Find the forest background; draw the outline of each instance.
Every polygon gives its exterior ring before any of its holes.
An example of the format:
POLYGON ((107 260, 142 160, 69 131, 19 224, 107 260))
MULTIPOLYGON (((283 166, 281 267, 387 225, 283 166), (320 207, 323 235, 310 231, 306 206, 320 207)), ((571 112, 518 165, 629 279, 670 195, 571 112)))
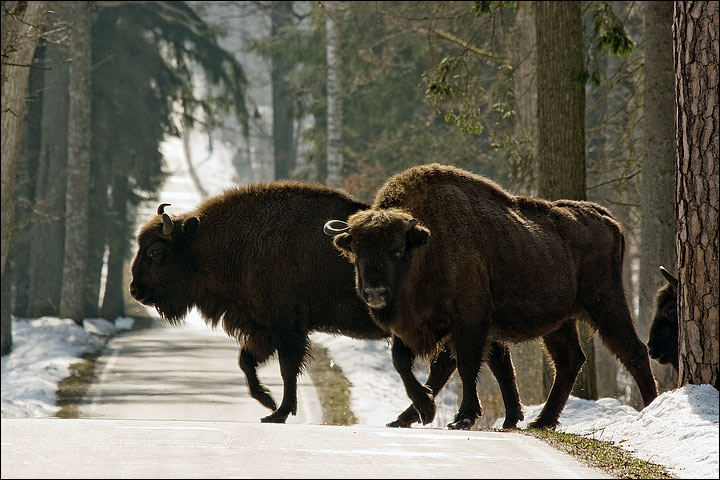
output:
MULTIPOLYGON (((718 383, 718 188, 717 3, 709 2, 99 2, 2 2, 2 354, 12 350, 12 317, 118 318, 128 314, 129 265, 142 202, 154 201, 168 172, 161 153, 163 142, 180 139, 198 190, 203 196, 202 159, 193 154, 193 143, 204 142, 206 155, 230 155, 234 169, 226 174, 240 184, 291 178, 342 187, 357 198, 368 202, 387 177, 413 165, 435 162, 455 165, 491 178, 513 193, 556 199, 593 200, 611 209, 626 230, 625 285, 641 340, 647 341, 657 289, 665 282, 657 269, 662 264, 680 277, 680 372, 652 362, 661 392, 686 383, 718 383)), ((639 395, 633 382, 592 332, 582 329, 587 360, 572 394, 582 398, 615 397, 639 408, 639 395)), ((537 404, 545 399, 552 376, 539 342, 512 346, 522 403, 537 404)), ((501 400, 491 384, 483 398, 501 400)))

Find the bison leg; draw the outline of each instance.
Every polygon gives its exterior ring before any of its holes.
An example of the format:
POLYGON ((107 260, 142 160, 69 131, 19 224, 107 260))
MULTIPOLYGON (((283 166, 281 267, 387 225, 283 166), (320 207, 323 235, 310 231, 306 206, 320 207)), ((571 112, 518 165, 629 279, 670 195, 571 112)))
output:
MULTIPOLYGON (((482 329, 465 324, 463 328, 458 328, 453 333, 452 341, 454 342, 456 354, 457 368, 462 381, 462 390, 463 394, 460 407, 452 422, 447 425, 449 429, 462 429, 469 430, 474 424, 477 419, 481 417, 482 411, 477 393, 477 378, 479 373, 486 341, 486 334, 482 329)), ((462 326, 462 322, 457 322, 462 326)))
POLYGON ((491 370, 497 381, 500 388, 504 403, 506 413, 503 428, 505 429, 516 428, 517 422, 524 419, 515 377, 515 373, 508 346, 502 343, 496 342, 492 342, 490 346, 489 363, 491 370))
MULTIPOLYGON (((433 397, 444 387, 451 377, 455 370, 456 366, 455 361, 447 346, 444 346, 435 359, 430 362, 429 373, 425 386, 431 390, 433 397)), ((409 428, 412 424, 420 421, 420 415, 412 404, 408 408, 399 415, 395 421, 385 424, 389 427, 402 427, 409 428)))
POLYGON ((545 405, 536 419, 529 424, 527 428, 554 428, 558 423, 558 418, 564 407, 580 370, 585 361, 585 357, 579 342, 575 320, 569 320, 556 330, 543 337, 544 344, 553 361, 555 369, 555 378, 545 405))
POLYGON ((272 414, 261 419, 262 423, 285 423, 289 414, 296 415, 297 411, 297 377, 299 374, 304 360, 307 354, 309 346, 307 336, 300 338, 288 334, 283 337, 283 343, 278 349, 278 358, 280 366, 281 376, 283 380, 283 398, 280 406, 272 414))
POLYGON ((274 411, 277 407, 275 402, 270 393, 269 389, 260 382, 257 376, 257 367, 259 363, 255 356, 242 347, 239 354, 238 363, 240 368, 245 374, 251 397, 259 401, 264 406, 274 411))
POLYGON ((420 384, 412 372, 415 355, 410 348, 406 346, 400 338, 393 336, 392 351, 392 355, 393 365, 403 381, 406 391, 419 415, 423 424, 428 424, 434 419, 436 409, 433 392, 429 386, 420 384))
POLYGON ((618 292, 615 297, 616 301, 607 301, 599 305, 594 309, 588 309, 591 322, 597 329, 600 336, 607 347, 620 361, 635 380, 643 398, 644 406, 649 405, 657 396, 657 389, 650 365, 650 361, 645 344, 640 340, 634 327, 630 313, 625 300, 624 293, 618 292))

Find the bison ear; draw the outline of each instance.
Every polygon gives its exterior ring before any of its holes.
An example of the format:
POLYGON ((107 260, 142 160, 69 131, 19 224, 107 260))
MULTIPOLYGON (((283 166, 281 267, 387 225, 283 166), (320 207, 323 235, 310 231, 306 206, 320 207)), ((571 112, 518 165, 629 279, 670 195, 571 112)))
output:
POLYGON ((407 233, 407 242, 409 247, 412 248, 418 247, 427 243, 430 235, 430 231, 426 227, 415 224, 407 233))
POLYGON ((333 238, 333 243, 336 248, 344 255, 349 257, 352 252, 350 245, 353 238, 347 233, 340 233, 333 238))
POLYGON ((191 217, 183 222, 182 228, 183 234, 188 235, 192 235, 198 229, 199 219, 196 217, 191 217))

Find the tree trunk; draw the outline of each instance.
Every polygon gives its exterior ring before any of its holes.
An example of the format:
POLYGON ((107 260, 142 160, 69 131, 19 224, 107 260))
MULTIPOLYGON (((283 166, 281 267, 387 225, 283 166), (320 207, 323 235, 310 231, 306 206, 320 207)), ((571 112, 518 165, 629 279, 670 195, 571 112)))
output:
POLYGON ((0 247, 1 253, 0 274, 3 302, 0 312, 0 354, 5 355, 12 350, 12 321, 10 303, 10 279, 5 274, 7 260, 16 227, 14 219, 16 200, 15 188, 25 112, 25 102, 31 63, 44 25, 47 12, 47 2, 15 2, 10 11, 3 16, 2 41, 1 92, 2 112, 0 121, 2 134, 0 150, 1 167, 0 178, 0 247))
POLYGON ((31 242, 30 247, 28 316, 34 318, 46 315, 57 315, 59 310, 60 286, 62 281, 65 195, 65 173, 67 157, 68 87, 67 48, 54 38, 64 36, 68 22, 67 8, 61 2, 50 2, 49 29, 57 34, 45 42, 45 70, 42 110, 40 152, 35 180, 34 216, 31 229, 31 242))
POLYGON ((342 65, 340 49, 341 39, 339 24, 341 16, 340 7, 340 2, 331 1, 324 3, 326 11, 326 45, 327 67, 327 184, 336 187, 343 187, 342 119, 342 100, 341 69, 342 65))
POLYGON ((129 192, 128 178, 124 176, 115 176, 112 191, 112 204, 111 215, 115 220, 112 227, 114 234, 109 237, 108 245, 109 251, 107 266, 107 273, 104 296, 102 304, 101 317, 112 321, 119 317, 124 315, 124 292, 125 286, 123 276, 124 263, 129 249, 129 242, 127 236, 129 229, 127 222, 128 215, 127 207, 129 192))
POLYGON ((14 190, 16 170, 22 137, 26 95, 31 64, 44 24, 48 10, 46 2, 31 2, 21 1, 14 3, 6 18, 2 33, 2 81, 1 94, 2 104, 1 125, 2 123, 0 194, 0 216, 2 224, 0 244, 1 254, 1 265, 0 274, 4 274, 7 257, 15 228, 13 221, 15 202, 14 190))
POLYGON ((676 244, 678 264, 679 384, 710 384, 718 388, 719 350, 718 342, 719 326, 718 229, 719 197, 718 138, 719 134, 718 101, 718 19, 718 2, 693 2, 674 2, 673 26, 675 50, 676 122, 676 212, 678 224, 676 244))
MULTIPOLYGON (((283 54, 274 54, 272 58, 272 66, 271 75, 272 81, 273 135, 275 174, 276 180, 289 178, 295 166, 293 142, 293 128, 294 112, 292 99, 288 97, 289 84, 286 78, 290 71, 290 66, 283 54)), ((271 4, 271 33, 273 37, 281 34, 284 29, 292 25, 292 15, 293 1, 278 1, 271 4)))
MULTIPOLYGON (((661 265, 675 272, 675 265, 674 166, 674 72, 672 52, 672 18, 673 6, 671 2, 654 1, 645 3, 644 28, 645 59, 644 70, 644 120, 645 150, 642 162, 642 173, 640 185, 642 197, 640 266, 639 279, 639 311, 637 327, 640 338, 647 340, 654 313, 657 289, 666 282, 658 271, 661 265)), ((660 392, 676 388, 677 379, 672 366, 651 362, 660 392)))
POLYGON ((68 122, 68 156, 64 256, 60 308, 60 316, 81 323, 84 317, 85 295, 84 291, 85 279, 90 179, 91 121, 91 30, 92 22, 89 2, 68 2, 68 8, 72 9, 74 19, 70 37, 69 113, 68 122))
MULTIPOLYGON (((585 135, 584 127, 585 95, 583 78, 584 66, 583 62, 582 7, 579 2, 536 2, 537 72, 537 88, 539 93, 537 102, 538 132, 542 132, 538 137, 538 195, 548 200, 565 199, 582 200, 586 198, 585 135)), ((582 398, 597 399, 593 337, 591 329, 583 322, 578 322, 578 330, 586 361, 576 381, 573 394, 582 398)))

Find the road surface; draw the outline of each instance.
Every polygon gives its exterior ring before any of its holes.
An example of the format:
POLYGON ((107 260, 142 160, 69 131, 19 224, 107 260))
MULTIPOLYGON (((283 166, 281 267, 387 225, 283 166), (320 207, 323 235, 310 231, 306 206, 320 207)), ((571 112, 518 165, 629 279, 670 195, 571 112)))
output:
MULTIPOLYGON (((213 331, 200 323, 181 328, 163 326, 126 333, 112 338, 96 366, 98 379, 89 391, 79 419, 2 419, 1 478, 410 478, 610 478, 598 471, 584 466, 576 460, 533 437, 513 432, 474 431, 466 432, 424 428, 400 429, 362 425, 342 426, 321 425, 321 409, 311 380, 303 375, 298 392, 298 415, 289 419, 288 424, 263 424, 258 419, 270 412, 248 396, 244 378, 236 364, 238 346, 221 331, 213 331)), ((260 376, 280 401, 282 385, 277 364, 272 362, 260 370, 260 376)))
POLYGON ((2 478, 414 478, 611 478, 581 465, 571 457, 554 450, 542 441, 519 433, 478 431, 467 432, 423 429, 396 429, 366 426, 334 426, 224 422, 72 419, 2 419, 2 478))
MULTIPOLYGON (((191 420, 259 422, 260 418, 269 415, 271 411, 249 396, 245 377, 237 363, 239 348, 236 342, 227 336, 222 329, 212 330, 203 323, 194 310, 188 315, 185 326, 171 327, 157 321, 155 327, 126 333, 111 338, 96 365, 97 382, 92 385, 85 398, 91 403, 80 406, 80 416, 84 418, 167 420, 191 420)), ((298 415, 287 418, 289 423, 322 423, 322 411, 316 391, 308 374, 302 374, 298 380, 298 415)), ((278 363, 273 359, 259 369, 258 376, 271 391, 277 405, 281 403, 283 386, 278 363)))

